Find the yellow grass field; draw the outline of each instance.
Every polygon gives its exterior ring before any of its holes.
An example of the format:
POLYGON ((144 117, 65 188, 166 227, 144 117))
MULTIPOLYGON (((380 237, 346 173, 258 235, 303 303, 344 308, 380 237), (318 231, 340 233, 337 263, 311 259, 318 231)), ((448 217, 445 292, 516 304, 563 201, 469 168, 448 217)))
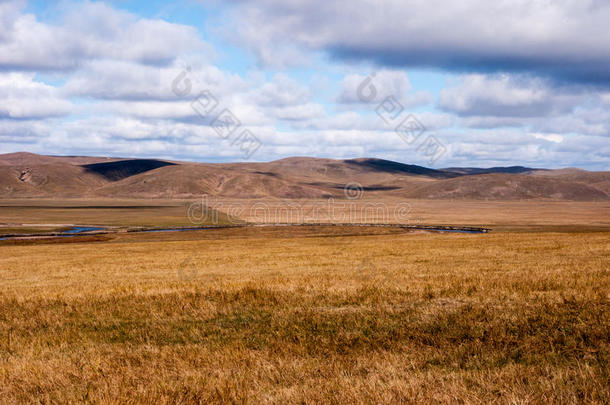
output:
POLYGON ((0 199, 0 225, 16 223, 35 224, 86 224, 108 226, 148 226, 152 227, 193 226, 198 224, 190 221, 187 212, 188 206, 194 206, 196 211, 204 204, 221 212, 218 218, 220 225, 231 223, 222 213, 229 213, 236 221, 284 223, 326 223, 330 222, 427 224, 432 225, 463 225, 492 227, 496 230, 610 230, 610 202, 577 202, 533 200, 525 201, 483 201, 402 199, 385 197, 380 199, 369 197, 355 200, 339 199, 236 199, 211 197, 186 200, 166 200, 160 199, 138 200, 104 200, 76 199, 64 200, 0 199))
MULTIPOLYGON (((571 219, 538 216, 553 232, 534 227, 522 233, 513 215, 512 232, 500 229, 488 234, 431 233, 390 228, 321 226, 223 229, 177 233, 113 234, 93 243, 83 236, 50 243, 0 241, 0 403, 512 403, 610 403, 610 233, 601 229, 608 219, 600 205, 588 210, 577 204, 571 219), (599 224, 582 233, 575 218, 599 224)), ((22 223, 22 213, 5 210, 1 214, 22 223)), ((42 210, 36 221, 49 219, 42 210)), ((468 215, 479 215, 473 207, 468 215)))

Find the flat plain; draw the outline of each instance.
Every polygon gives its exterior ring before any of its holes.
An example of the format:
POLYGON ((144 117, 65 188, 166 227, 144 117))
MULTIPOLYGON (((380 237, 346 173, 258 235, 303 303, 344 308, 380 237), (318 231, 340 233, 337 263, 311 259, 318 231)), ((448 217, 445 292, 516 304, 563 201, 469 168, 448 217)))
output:
MULTIPOLYGON (((425 402, 458 403, 610 403, 610 242, 608 202, 504 202, 411 200, 410 221, 423 223, 485 225, 495 229, 489 234, 435 233, 369 226, 304 226, 256 227, 156 233, 114 233, 95 239, 85 235, 48 241, 0 241, 0 403, 402 403, 425 402)), ((122 226, 186 226, 188 201, 8 201, 1 202, 0 221, 6 224, 84 224, 122 226)), ((281 200, 264 200, 275 222, 289 222, 281 200)), ((258 201, 224 200, 225 205, 253 204, 258 201)), ((292 201, 310 208, 318 202, 292 201)), ((391 208, 400 200, 384 201, 391 208)), ((252 210, 239 211, 247 219, 252 210)))

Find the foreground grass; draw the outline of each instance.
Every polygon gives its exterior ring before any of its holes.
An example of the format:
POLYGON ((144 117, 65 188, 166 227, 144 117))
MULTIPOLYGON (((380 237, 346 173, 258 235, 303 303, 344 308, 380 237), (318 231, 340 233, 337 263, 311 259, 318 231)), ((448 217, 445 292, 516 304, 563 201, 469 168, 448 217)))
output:
POLYGON ((383 403, 387 402, 506 403, 577 402, 610 403, 610 322, 610 240, 607 233, 547 233, 472 235, 442 234, 372 234, 323 236, 304 229, 282 231, 260 230, 240 236, 231 230, 199 234, 207 240, 156 241, 142 242, 130 235, 104 243, 34 246, 0 246, 0 402, 158 402, 383 403))

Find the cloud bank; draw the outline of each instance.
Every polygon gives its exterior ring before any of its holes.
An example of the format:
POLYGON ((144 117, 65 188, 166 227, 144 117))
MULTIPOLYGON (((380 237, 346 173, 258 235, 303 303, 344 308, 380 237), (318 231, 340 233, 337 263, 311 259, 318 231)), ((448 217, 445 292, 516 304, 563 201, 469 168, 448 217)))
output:
MULTIPOLYGON (((222 12, 201 23, 182 17, 155 18, 154 4, 131 2, 108 4, 90 1, 46 4, 48 14, 32 11, 24 1, 0 1, 0 153, 24 150, 42 153, 159 157, 208 161, 233 161, 246 159, 232 139, 219 136, 212 123, 220 111, 228 111, 242 124, 238 131, 249 130, 263 143, 253 160, 269 160, 298 155, 339 158, 378 157, 429 166, 429 160, 403 139, 378 114, 379 102, 390 96, 425 126, 425 136, 434 135, 448 150, 437 166, 483 166, 520 164, 541 167, 578 166, 593 169, 607 169, 610 158, 610 31, 604 28, 610 20, 610 2, 588 0, 522 1, 357 0, 348 3, 332 0, 234 0, 215 4, 222 12), (218 104, 217 108, 203 113, 193 108, 193 102, 206 91, 218 104), (358 87, 371 76, 377 93, 374 101, 359 98, 358 87), (137 8, 151 8, 145 17, 137 8)), ((181 4, 208 12, 209 2, 181 4)))

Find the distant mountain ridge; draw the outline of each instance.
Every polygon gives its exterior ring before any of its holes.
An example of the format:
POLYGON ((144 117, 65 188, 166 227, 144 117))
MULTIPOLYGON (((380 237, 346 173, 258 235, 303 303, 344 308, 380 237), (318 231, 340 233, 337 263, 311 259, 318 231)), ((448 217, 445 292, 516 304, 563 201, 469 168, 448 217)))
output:
POLYGON ((463 168, 459 167, 454 167, 442 169, 444 171, 466 175, 501 173, 517 174, 530 173, 539 170, 549 170, 547 169, 537 169, 520 166, 511 166, 507 167, 502 167, 480 168, 467 167, 463 168))
POLYGON ((518 166, 485 168, 459 167, 434 169, 376 158, 365 158, 342 160, 301 157, 292 157, 264 163, 201 163, 146 159, 70 156, 48 156, 22 152, 0 155, 0 198, 190 198, 204 195, 238 198, 345 198, 345 186, 360 188, 366 197, 389 197, 435 199, 507 200, 536 199, 583 201, 601 201, 610 199, 610 172, 590 172, 578 169, 551 170, 518 166))
POLYGON ((362 158, 358 159, 345 160, 344 162, 348 164, 357 165, 381 172, 398 173, 406 173, 414 175, 422 175, 437 178, 443 178, 456 177, 455 173, 447 170, 437 170, 415 165, 410 165, 406 164, 382 159, 366 158, 362 158))

